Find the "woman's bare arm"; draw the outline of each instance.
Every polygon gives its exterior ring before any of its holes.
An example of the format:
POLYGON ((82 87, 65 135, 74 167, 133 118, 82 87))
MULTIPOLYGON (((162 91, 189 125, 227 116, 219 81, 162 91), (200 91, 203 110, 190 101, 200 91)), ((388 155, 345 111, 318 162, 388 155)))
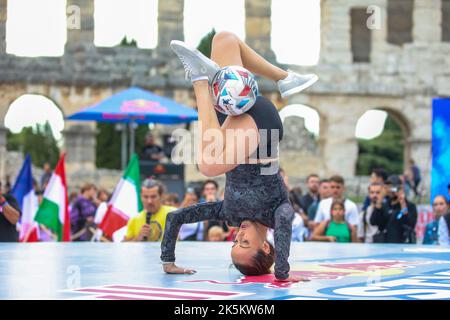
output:
POLYGON ((330 240, 329 237, 324 235, 325 233, 325 229, 327 222, 328 221, 323 221, 315 228, 311 238, 312 241, 328 241, 330 240))
POLYGON ((227 172, 233 169, 238 165, 246 162, 250 155, 256 150, 259 139, 258 130, 253 120, 249 115, 245 114, 238 116, 228 117, 221 127, 212 103, 209 88, 209 83, 205 80, 193 82, 194 90, 198 106, 200 143, 199 148, 199 168, 202 174, 210 177, 219 175, 227 172), (253 143, 248 141, 253 140, 253 143), (247 147, 246 142, 249 142, 247 147))
POLYGON ((10 224, 14 225, 18 222, 20 217, 20 213, 10 205, 6 204, 3 208, 3 214, 10 224))
POLYGON ((357 243, 361 241, 358 240, 357 234, 357 230, 355 225, 354 227, 352 224, 351 229, 351 242, 357 243))

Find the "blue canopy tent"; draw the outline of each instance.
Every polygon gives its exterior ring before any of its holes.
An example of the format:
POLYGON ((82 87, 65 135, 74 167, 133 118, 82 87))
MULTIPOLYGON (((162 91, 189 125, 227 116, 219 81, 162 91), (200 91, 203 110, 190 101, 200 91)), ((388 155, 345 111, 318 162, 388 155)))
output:
MULTIPOLYGON (((198 119, 198 114, 194 109, 177 103, 171 99, 163 97, 137 87, 133 87, 117 93, 95 105, 86 108, 68 117, 67 120, 104 122, 128 124, 130 132, 130 156, 134 153, 135 141, 135 124, 146 124, 151 123, 172 124, 187 123, 198 119)), ((126 161, 126 130, 122 129, 122 165, 124 168, 126 161)))

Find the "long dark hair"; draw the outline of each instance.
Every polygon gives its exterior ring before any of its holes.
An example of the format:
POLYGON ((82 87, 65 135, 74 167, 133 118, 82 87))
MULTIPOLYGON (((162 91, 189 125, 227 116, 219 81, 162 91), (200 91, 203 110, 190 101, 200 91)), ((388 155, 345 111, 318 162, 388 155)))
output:
POLYGON ((252 276, 267 274, 271 273, 270 268, 274 264, 275 256, 274 249, 273 245, 269 243, 270 251, 267 255, 262 249, 259 249, 257 253, 252 260, 252 264, 248 265, 238 264, 234 263, 234 265, 241 273, 245 275, 252 276))

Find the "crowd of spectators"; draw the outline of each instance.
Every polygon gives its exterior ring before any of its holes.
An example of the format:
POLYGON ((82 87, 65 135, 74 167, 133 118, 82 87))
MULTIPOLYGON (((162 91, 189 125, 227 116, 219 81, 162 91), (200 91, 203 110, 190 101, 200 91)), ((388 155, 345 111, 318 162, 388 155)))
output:
MULTIPOLYGON (((414 180, 412 184, 404 176, 388 175, 384 169, 373 169, 366 197, 360 206, 346 196, 345 180, 342 176, 321 177, 316 174, 310 174, 306 179, 306 189, 303 193, 300 186, 291 186, 287 175, 281 167, 279 172, 283 178, 290 201, 296 213, 292 223, 292 241, 356 242, 363 243, 417 243, 415 231, 418 215, 416 205, 409 198, 407 194, 408 187, 416 191, 421 178, 414 180)), ((200 203, 223 200, 224 190, 219 190, 219 184, 213 179, 204 180, 201 187, 188 187, 181 199, 178 193, 169 193, 162 182, 152 179, 145 179, 141 187, 141 199, 144 209, 128 221, 128 225, 114 238, 107 238, 97 228, 106 213, 111 193, 90 183, 83 185, 78 192, 70 193, 69 204, 72 241, 161 241, 164 233, 166 216, 171 211, 200 203)), ((237 230, 223 221, 212 220, 182 225, 179 234, 179 241, 233 241, 237 230)), ((447 196, 439 195, 432 200, 433 219, 426 227, 422 244, 449 244, 450 206, 447 196)), ((20 217, 20 210, 17 203, 9 193, 11 187, 9 182, 0 189, 0 241, 18 241, 16 225, 20 217)), ((50 166, 45 166, 43 175, 39 182, 40 187, 45 187, 51 175, 50 166)), ((54 237, 50 231, 41 225, 41 240, 50 240, 54 237)), ((273 232, 269 229, 268 238, 273 237, 273 232)), ((37 192, 41 201, 43 195, 37 192)), ((153 138, 149 137, 150 145, 153 138)))

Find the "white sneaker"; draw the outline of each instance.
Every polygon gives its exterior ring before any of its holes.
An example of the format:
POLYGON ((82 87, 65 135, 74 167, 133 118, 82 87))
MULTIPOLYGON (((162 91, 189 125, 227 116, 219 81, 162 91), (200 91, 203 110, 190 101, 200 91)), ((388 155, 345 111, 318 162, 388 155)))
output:
POLYGON ((175 40, 171 40, 170 46, 177 55, 183 64, 187 77, 191 79, 192 82, 202 80, 207 80, 210 84, 215 75, 220 69, 219 65, 210 59, 205 56, 198 50, 194 48, 191 48, 181 41, 175 40))
POLYGON ((309 87, 313 84, 318 80, 318 76, 314 74, 301 75, 297 73, 288 70, 288 76, 284 79, 280 80, 277 82, 280 93, 282 98, 284 98, 293 94, 300 92, 309 87))

